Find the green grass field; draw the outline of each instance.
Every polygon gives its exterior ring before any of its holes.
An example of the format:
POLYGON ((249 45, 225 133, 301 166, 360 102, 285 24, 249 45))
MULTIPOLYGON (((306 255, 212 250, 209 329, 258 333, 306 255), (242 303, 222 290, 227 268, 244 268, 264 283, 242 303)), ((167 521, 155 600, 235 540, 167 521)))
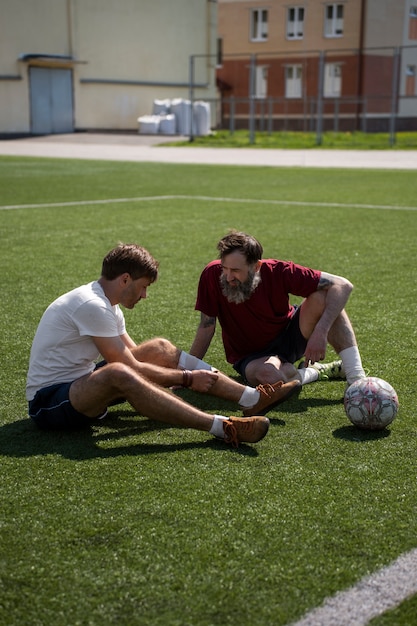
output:
POLYGON ((247 130, 237 130, 233 132, 229 130, 217 130, 206 136, 194 136, 192 143, 188 140, 173 140, 170 145, 224 147, 287 149, 312 149, 319 148, 323 149, 386 150, 390 149, 413 150, 417 149, 417 132, 398 132, 394 134, 386 133, 342 132, 325 131, 320 136, 315 132, 285 131, 273 132, 254 130, 253 135, 247 130))
MULTIPOLYGON (((0 157, 0 216, 2 285, 0 454, 2 467, 0 527, 0 625, 11 626, 92 626, 116 624, 122 626, 283 626, 296 620, 325 599, 393 561, 398 555, 417 547, 416 325, 417 189, 415 172, 187 166, 0 157), (107 422, 88 433, 70 434, 39 433, 27 418, 24 388, 30 346, 39 318, 48 304, 61 293, 98 277, 103 255, 119 241, 135 241, 147 247, 161 262, 161 277, 134 311, 125 311, 129 333, 138 341, 161 334, 185 350, 190 347, 199 318, 194 305, 198 277, 205 264, 216 256, 217 240, 233 227, 253 233, 264 245, 265 255, 287 259, 348 277, 356 285, 348 305, 366 369, 395 386, 401 403, 398 417, 386 431, 371 433, 357 430, 347 421, 342 404, 343 381, 321 382, 304 387, 301 395, 270 413, 270 434, 257 445, 232 449, 200 432, 171 428, 135 415, 127 404, 112 408, 107 422)), ((415 622, 416 596, 374 621, 372 625, 409 626, 415 622)), ((181 392, 184 398, 212 412, 235 413, 235 406, 190 392, 181 392)), ((218 335, 207 353, 207 361, 233 376, 233 369, 226 364, 218 335)))

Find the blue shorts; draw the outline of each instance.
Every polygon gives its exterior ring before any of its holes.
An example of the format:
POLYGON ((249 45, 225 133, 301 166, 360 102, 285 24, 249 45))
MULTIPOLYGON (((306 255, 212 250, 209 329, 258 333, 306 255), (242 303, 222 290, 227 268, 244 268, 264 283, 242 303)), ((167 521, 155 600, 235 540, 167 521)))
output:
POLYGON ((75 410, 71 404, 69 398, 69 390, 72 382, 56 384, 40 389, 29 403, 29 416, 32 418, 39 428, 45 429, 64 430, 71 430, 85 428, 93 424, 95 419, 99 419, 105 416, 107 412, 97 418, 91 418, 75 410))
POLYGON ((234 369, 244 378, 247 365, 252 361, 259 358, 272 356, 276 356, 285 362, 293 363, 299 359, 304 355, 307 342, 300 330, 299 325, 300 308, 295 306, 295 312, 287 326, 264 350, 252 354, 240 360, 233 365, 234 369))

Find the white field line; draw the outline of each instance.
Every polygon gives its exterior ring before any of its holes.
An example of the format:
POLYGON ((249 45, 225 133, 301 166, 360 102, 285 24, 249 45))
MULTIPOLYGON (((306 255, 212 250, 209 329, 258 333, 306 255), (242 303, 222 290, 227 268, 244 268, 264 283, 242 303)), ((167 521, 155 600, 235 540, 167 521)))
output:
POLYGON ((361 580, 353 587, 345 591, 339 592, 334 596, 326 600, 322 606, 314 609, 291 626, 365 626, 372 619, 399 605, 403 601, 417 593, 417 548, 402 555, 390 565, 361 580))
POLYGON ((305 201, 276 200, 218 197, 191 195, 165 195, 161 196, 156 196, 125 198, 104 199, 98 200, 84 200, 54 203, 23 204, 17 205, 0 205, 0 210, 5 210, 45 208, 61 208, 84 205, 101 205, 117 203, 133 203, 149 201, 180 200, 191 200, 195 201, 241 203, 260 205, 265 204, 283 206, 301 206, 324 207, 349 208, 387 210, 412 211, 417 211, 417 206, 413 207, 393 205, 377 205, 369 204, 313 202, 305 201))

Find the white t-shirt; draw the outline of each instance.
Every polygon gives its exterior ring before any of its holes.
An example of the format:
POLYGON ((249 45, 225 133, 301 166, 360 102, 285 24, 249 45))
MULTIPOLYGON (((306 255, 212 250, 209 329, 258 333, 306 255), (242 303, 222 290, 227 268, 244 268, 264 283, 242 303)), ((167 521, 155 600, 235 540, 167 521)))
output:
POLYGON ((32 344, 26 390, 26 400, 32 400, 39 389, 58 383, 69 382, 89 373, 95 368, 95 362, 100 355, 91 337, 113 337, 122 335, 126 332, 124 316, 118 304, 112 306, 99 283, 95 281, 73 290, 59 297, 47 308, 41 319, 32 344))

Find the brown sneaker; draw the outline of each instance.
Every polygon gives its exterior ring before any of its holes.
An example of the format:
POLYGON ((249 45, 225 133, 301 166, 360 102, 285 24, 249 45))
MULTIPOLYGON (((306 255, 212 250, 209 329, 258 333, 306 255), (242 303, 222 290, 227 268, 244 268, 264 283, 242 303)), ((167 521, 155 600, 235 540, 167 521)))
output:
POLYGON ((287 400, 293 395, 301 390, 302 386, 298 380, 294 380, 286 383, 279 381, 273 385, 269 384, 258 385, 256 388, 260 393, 260 397, 257 403, 253 407, 244 409, 243 414, 246 418, 255 415, 263 415, 279 404, 287 400))
POLYGON ((224 441, 237 448, 240 442, 255 443, 264 438, 268 431, 270 422, 268 418, 260 416, 253 416, 249 418, 229 417, 228 420, 223 421, 224 437, 224 441))

